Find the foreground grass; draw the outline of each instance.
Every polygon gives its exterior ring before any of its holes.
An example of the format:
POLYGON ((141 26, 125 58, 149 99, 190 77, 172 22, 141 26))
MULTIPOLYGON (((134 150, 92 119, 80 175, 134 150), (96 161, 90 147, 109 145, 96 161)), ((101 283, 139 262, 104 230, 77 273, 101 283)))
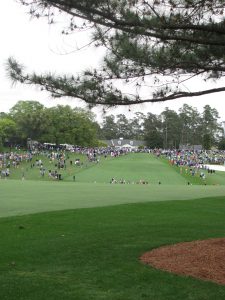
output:
POLYGON ((0 261, 0 291, 1 299, 14 300, 37 300, 42 299, 55 300, 59 299, 94 300, 137 300, 142 299, 167 300, 187 299, 198 300, 216 299, 220 300, 225 298, 225 287, 191 278, 178 276, 154 269, 139 262, 140 255, 146 251, 166 244, 224 236, 225 228, 224 220, 225 214, 225 198, 213 198, 209 199, 131 204, 118 206, 55 212, 0 219, 1 234, 0 245, 1 252, 0 261))

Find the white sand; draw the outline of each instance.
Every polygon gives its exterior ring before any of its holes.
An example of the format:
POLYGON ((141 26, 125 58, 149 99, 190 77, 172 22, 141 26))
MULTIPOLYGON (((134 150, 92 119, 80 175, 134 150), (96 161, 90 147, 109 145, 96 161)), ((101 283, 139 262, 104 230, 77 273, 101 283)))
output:
POLYGON ((205 168, 212 170, 210 169, 217 171, 221 171, 225 172, 225 166, 221 165, 204 165, 204 167, 207 167, 205 168))

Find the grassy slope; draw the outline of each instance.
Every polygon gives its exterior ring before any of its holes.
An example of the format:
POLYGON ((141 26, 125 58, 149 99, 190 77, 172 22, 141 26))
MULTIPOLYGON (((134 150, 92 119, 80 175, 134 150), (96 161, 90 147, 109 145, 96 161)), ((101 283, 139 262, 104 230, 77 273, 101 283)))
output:
POLYGON ((178 174, 184 178, 188 183, 188 180, 191 184, 198 185, 225 185, 225 172, 219 171, 214 172, 216 173, 211 174, 204 170, 199 171, 205 173, 207 179, 203 180, 199 177, 200 173, 194 175, 193 177, 190 173, 188 167, 188 172, 185 171, 186 167, 180 167, 174 166, 176 165, 171 166, 168 160, 164 158, 161 158, 160 161, 171 168, 172 169, 178 174), (182 173, 181 171, 182 168, 182 173))
POLYGON ((10 175, 10 179, 20 179, 22 178, 22 174, 24 173, 26 180, 52 181, 53 180, 48 177, 48 171, 50 170, 54 171, 55 170, 59 173, 61 173, 63 178, 69 178, 72 182, 73 176, 80 172, 82 168, 74 165, 74 162, 76 158, 78 158, 83 162, 84 166, 84 168, 88 168, 93 166, 93 164, 87 162, 87 159, 85 155, 72 153, 68 155, 70 157, 66 159, 67 165, 66 163, 67 167, 65 170, 63 169, 58 170, 57 166, 55 166, 55 162, 49 160, 46 156, 42 155, 34 155, 32 162, 32 163, 24 161, 22 162, 18 168, 15 168, 11 167, 10 170, 11 174, 10 175), (38 160, 41 159, 43 163, 43 167, 46 169, 46 173, 44 177, 41 177, 39 170, 39 167, 35 166, 31 168, 31 164, 35 164, 36 160, 38 160), (73 162, 72 167, 70 164, 70 160, 74 161, 73 162))
POLYGON ((105 159, 102 157, 99 164, 88 162, 85 155, 70 153, 67 162, 67 168, 58 170, 54 162, 50 162, 45 156, 34 156, 33 163, 37 159, 41 158, 44 164, 44 166, 47 172, 44 178, 40 177, 39 167, 30 168, 30 163, 23 162, 18 169, 11 168, 11 172, 10 179, 21 179, 23 172, 25 175, 26 180, 54 181, 47 176, 48 170, 56 170, 61 173, 64 181, 73 181, 74 174, 77 182, 104 183, 109 183, 112 177, 114 177, 118 180, 121 178, 131 182, 138 182, 141 178, 152 184, 158 184, 158 180, 165 184, 180 185, 187 184, 188 181, 194 184, 221 185, 225 185, 225 172, 216 172, 216 174, 206 174, 206 181, 201 180, 198 174, 194 177, 184 172, 180 175, 180 168, 174 166, 170 166, 168 161, 164 159, 158 159, 152 155, 146 154, 131 154, 117 158, 112 158, 108 157, 105 159), (76 158, 80 158, 81 162, 83 162, 82 166, 70 165, 70 160, 74 161, 76 158))
MULTIPOLYGON (((73 175, 75 175, 78 182, 88 182, 109 183, 112 177, 118 179, 123 178, 128 181, 138 182, 141 178, 153 184, 161 180, 163 184, 183 184, 187 181, 183 178, 167 165, 158 160, 154 157, 148 154, 131 154, 115 158, 107 157, 106 159, 102 157, 99 164, 88 162, 85 155, 70 154, 67 160, 67 166, 66 170, 62 169, 58 170, 54 162, 50 162, 45 156, 35 156, 33 159, 33 164, 36 159, 42 158, 46 171, 51 170, 56 170, 62 174, 64 181, 73 181, 73 175), (75 166, 73 163, 72 167, 69 162, 79 157, 83 163, 82 167, 75 166)), ((50 181, 46 173, 45 178, 41 178, 38 167, 30 168, 31 163, 23 162, 18 169, 11 168, 11 172, 10 179, 21 179, 24 172, 26 180, 44 180, 50 181)))
POLYGON ((152 184, 158 184, 158 181, 160 181, 164 184, 174 184, 178 185, 186 183, 186 180, 180 176, 172 169, 168 165, 164 164, 158 159, 151 155, 144 153, 138 154, 131 154, 113 159, 109 158, 105 159, 101 159, 101 162, 94 167, 85 169, 77 175, 77 180, 80 182, 100 182, 104 183, 109 182, 112 177, 116 178, 118 180, 121 178, 131 182, 137 182, 141 179, 145 180, 152 184))
POLYGON ((142 265, 139 261, 139 256, 146 251, 162 245, 186 241, 224 236, 224 223, 225 207, 224 199, 217 199, 213 198, 185 202, 179 201, 133 204, 102 208, 83 209, 71 211, 54 212, 27 216, 0 219, 1 234, 0 245, 1 252, 0 261, 0 270, 1 300, 44 300, 71 299, 82 300, 136 300, 143 299, 166 300, 188 299, 195 300, 220 300, 225 298, 225 287, 191 278, 179 276, 156 270, 150 267, 142 265), (23 225, 25 229, 19 229, 19 225, 23 225))

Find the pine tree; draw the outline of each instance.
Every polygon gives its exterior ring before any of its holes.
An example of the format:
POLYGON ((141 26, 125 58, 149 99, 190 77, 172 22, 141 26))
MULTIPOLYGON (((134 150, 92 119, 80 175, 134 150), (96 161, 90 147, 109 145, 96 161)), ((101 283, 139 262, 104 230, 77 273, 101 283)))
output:
POLYGON ((82 76, 78 75, 70 76, 66 75, 56 76, 50 73, 46 75, 26 74, 22 66, 13 58, 8 59, 8 72, 13 81, 38 85, 51 93, 55 97, 67 96, 84 100, 91 106, 98 104, 109 106, 138 104, 148 102, 156 102, 208 94, 225 91, 225 86, 193 91, 187 90, 182 83, 191 79, 200 77, 206 81, 210 79, 217 80, 224 76, 225 68, 225 27, 224 16, 225 0, 220 0, 18 0, 29 7, 31 15, 35 17, 46 16, 51 24, 57 20, 57 11, 66 13, 70 18, 67 30, 63 29, 61 34, 67 34, 85 28, 92 28, 92 42, 96 47, 103 46, 107 49, 101 66, 97 69, 84 71, 82 76), (134 92, 127 94, 119 88, 118 82, 125 84, 135 83, 134 92))

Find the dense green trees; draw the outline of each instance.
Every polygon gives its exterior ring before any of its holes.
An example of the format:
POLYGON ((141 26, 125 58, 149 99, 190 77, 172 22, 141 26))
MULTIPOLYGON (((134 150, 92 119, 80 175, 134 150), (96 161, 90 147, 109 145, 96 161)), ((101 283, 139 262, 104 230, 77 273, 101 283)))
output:
POLYGON ((47 131, 47 122, 46 122, 48 118, 45 109, 43 105, 36 101, 19 101, 16 105, 11 108, 9 115, 16 124, 16 133, 17 141, 21 143, 26 143, 27 138, 31 138, 33 140, 39 140, 43 134, 47 131))
POLYGON ((0 117, 0 149, 2 148, 5 143, 10 141, 11 140, 15 138, 16 128, 16 123, 12 120, 9 118, 6 117, 8 116, 3 115, 3 117, 0 117))
POLYGON ((92 30, 92 39, 90 43, 97 47, 105 47, 106 51, 102 64, 98 69, 84 71, 82 76, 76 74, 72 76, 48 74, 41 75, 25 73, 23 67, 11 57, 8 63, 9 74, 13 81, 38 85, 50 92, 55 97, 67 96, 81 99, 92 105, 101 104, 109 106, 138 104, 148 102, 155 102, 203 95, 218 92, 225 91, 225 87, 221 81, 221 86, 210 89, 206 87, 200 88, 190 84, 187 89, 187 82, 193 78, 207 81, 212 80, 217 81, 225 75, 225 35, 224 10, 225 4, 224 0, 19 0, 22 4, 27 5, 32 16, 39 18, 44 15, 52 25, 57 20, 58 12, 63 12, 68 18, 68 29, 62 28, 62 34, 69 34, 81 30, 88 29, 92 30), (125 93, 120 84, 114 84, 119 81, 125 85, 132 81, 136 84, 133 92, 129 87, 129 93, 125 93))
POLYGON ((131 134, 132 139, 143 140, 147 139, 146 138, 144 130, 144 123, 146 118, 144 114, 140 112, 136 112, 133 118, 131 118, 130 122, 129 122, 131 134))
POLYGON ((225 150, 225 138, 223 138, 225 137, 221 138, 218 144, 218 149, 221 150, 225 150))
POLYGON ((207 104, 204 108, 203 114, 202 117, 202 130, 201 130, 203 137, 203 146, 205 149, 209 149, 214 145, 215 145, 216 140, 218 140, 218 133, 222 131, 222 129, 218 124, 218 119, 219 117, 218 112, 216 109, 212 108, 208 105, 207 104))
POLYGON ((28 138, 42 142, 57 143, 55 144, 65 143, 83 146, 92 146, 97 145, 97 125, 91 112, 78 108, 72 108, 68 106, 63 106, 59 105, 48 109, 38 102, 34 101, 19 101, 16 105, 11 108, 9 114, 3 114, 3 117, 0 117, 0 138, 4 144, 6 138, 9 142, 21 144, 25 145, 28 138))
POLYGON ((115 116, 111 115, 107 116, 106 115, 103 119, 102 127, 101 129, 103 137, 104 138, 108 140, 109 139, 117 138, 118 136, 118 129, 115 120, 115 116))
POLYGON ((200 126, 201 122, 201 116, 197 109, 190 106, 191 105, 184 104, 179 110, 179 115, 181 122, 180 131, 180 140, 181 144, 199 144, 202 138, 202 134, 200 131, 204 129, 200 126))
POLYGON ((57 105, 58 106, 47 109, 48 120, 47 121, 47 128, 46 132, 42 138, 42 140, 48 141, 52 143, 60 144, 69 143, 67 144, 86 146, 92 146, 97 144, 96 129, 92 120, 90 120, 89 113, 82 111, 79 109, 72 109, 68 106, 57 105))
POLYGON ((0 142, 3 143, 7 141, 25 145, 28 138, 42 142, 46 142, 60 144, 70 144, 84 146, 97 146, 99 140, 108 140, 118 138, 144 140, 150 148, 177 148, 181 145, 193 145, 202 144, 204 149, 209 149, 217 145, 223 149, 222 129, 220 125, 218 111, 208 105, 205 106, 201 114, 197 109, 185 104, 177 112, 168 108, 158 115, 151 113, 146 114, 137 112, 129 118, 123 114, 113 115, 105 115, 101 123, 97 122, 92 112, 78 108, 72 108, 68 106, 59 105, 54 107, 48 108, 37 102, 33 101, 20 101, 7 113, 0 113, 0 142))
POLYGON ((163 134, 163 126, 162 117, 160 116, 155 115, 151 113, 148 113, 146 117, 145 116, 143 125, 144 133, 144 138, 147 144, 150 148, 155 148, 155 147, 159 148, 163 148, 164 147, 163 134))
POLYGON ((181 145, 203 145, 203 149, 209 149, 213 146, 217 145, 222 134, 222 130, 219 121, 219 116, 217 110, 206 105, 201 113, 195 108, 185 104, 179 109, 179 112, 167 108, 159 115, 151 113, 144 114, 142 113, 136 113, 134 117, 130 119, 128 119, 123 115, 112 116, 114 115, 105 116, 102 127, 102 136, 106 139, 112 139, 121 137, 131 139, 145 140, 148 146, 152 148, 156 147, 165 148, 177 148, 181 145))

